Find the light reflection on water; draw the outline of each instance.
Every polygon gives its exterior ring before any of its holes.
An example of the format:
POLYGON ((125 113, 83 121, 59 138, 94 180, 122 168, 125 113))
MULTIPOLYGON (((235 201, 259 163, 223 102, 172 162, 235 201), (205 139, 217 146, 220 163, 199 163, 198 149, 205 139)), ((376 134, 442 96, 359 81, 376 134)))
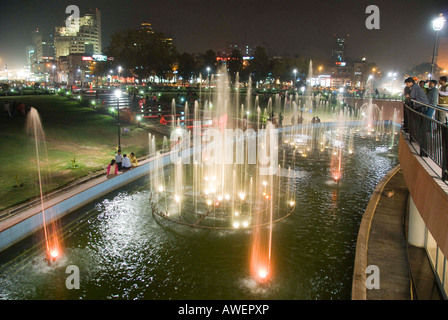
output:
MULTIPOLYGON (((398 163, 396 148, 391 151, 384 147, 384 143, 366 139, 355 139, 356 153, 343 159, 343 180, 337 186, 330 177, 329 164, 325 159, 296 161, 293 180, 297 206, 294 214, 274 226, 273 237, 273 249, 272 282, 268 285, 259 285, 250 278, 248 266, 250 231, 231 232, 193 229, 167 223, 153 217, 149 207, 148 179, 140 180, 68 216, 63 222, 66 246, 63 257, 50 267, 44 261, 40 250, 32 250, 16 258, 3 257, 0 261, 5 262, 0 269, 0 299, 350 299, 352 273, 357 234, 362 215, 373 190, 382 177, 398 163), (78 266, 81 273, 81 290, 67 290, 65 286, 65 269, 69 264, 78 266)), ((30 240, 17 246, 16 251, 26 250, 34 243, 30 240)))

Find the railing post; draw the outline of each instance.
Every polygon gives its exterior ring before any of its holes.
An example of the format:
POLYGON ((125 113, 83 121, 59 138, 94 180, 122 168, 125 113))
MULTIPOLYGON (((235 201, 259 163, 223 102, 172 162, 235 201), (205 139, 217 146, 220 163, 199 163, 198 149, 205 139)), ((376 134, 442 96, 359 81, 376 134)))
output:
POLYGON ((442 141, 442 180, 444 181, 448 180, 448 126, 444 125, 441 125, 442 141))
POLYGON ((406 103, 404 101, 403 106, 403 130, 408 133, 409 132, 408 121, 408 111, 406 103))
POLYGON ((419 138, 417 139, 419 140, 420 154, 421 157, 426 157, 428 156, 427 151, 427 138, 426 138, 428 126, 427 125, 428 120, 423 115, 419 115, 418 120, 419 120, 418 133, 419 138))

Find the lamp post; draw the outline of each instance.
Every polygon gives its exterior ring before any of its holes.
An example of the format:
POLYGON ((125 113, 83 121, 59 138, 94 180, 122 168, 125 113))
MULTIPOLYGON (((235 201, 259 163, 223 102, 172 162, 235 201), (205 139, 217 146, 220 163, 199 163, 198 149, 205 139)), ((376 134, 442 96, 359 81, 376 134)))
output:
POLYGON ((121 66, 119 66, 118 69, 118 82, 120 79, 122 70, 123 70, 121 66))
POLYGON ((209 67, 207 67, 208 76, 209 82, 209 89, 211 85, 211 81, 210 72, 211 68, 209 67))
POLYGON ((441 13, 440 16, 432 21, 432 25, 436 35, 435 36, 435 37, 432 60, 430 76, 430 80, 434 73, 435 57, 436 50, 438 39, 438 32, 444 27, 445 19, 441 13))
POLYGON ((297 80, 297 69, 295 69, 293 70, 294 76, 294 89, 296 89, 296 86, 297 82, 296 84, 297 80))
POLYGON ((117 99, 117 118, 118 124, 117 122, 118 130, 118 150, 121 150, 121 136, 120 119, 120 108, 119 103, 121 95, 121 90, 117 89, 115 92, 115 95, 117 99))
POLYGON ((209 82, 209 96, 208 107, 210 107, 211 93, 211 79, 210 72, 211 68, 209 67, 207 67, 208 76, 209 82))
POLYGON ((53 84, 57 83, 56 82, 55 80, 56 76, 55 73, 56 69, 56 65, 52 65, 53 75, 53 84))

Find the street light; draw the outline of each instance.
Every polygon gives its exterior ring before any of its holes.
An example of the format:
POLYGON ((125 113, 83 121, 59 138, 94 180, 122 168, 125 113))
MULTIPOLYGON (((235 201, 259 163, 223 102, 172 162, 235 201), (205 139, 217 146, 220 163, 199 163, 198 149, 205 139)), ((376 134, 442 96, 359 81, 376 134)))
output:
POLYGON ((436 33, 435 38, 433 52, 431 68, 431 73, 430 71, 431 76, 429 77, 430 81, 433 74, 434 74, 435 56, 436 49, 438 40, 438 35, 439 31, 443 29, 445 21, 445 19, 441 13, 440 16, 432 21, 432 25, 435 32, 436 33))
POLYGON ((55 75, 56 65, 52 65, 53 75, 53 83, 56 83, 55 78, 57 77, 55 75))
POLYGON ((295 69, 293 70, 294 76, 294 88, 296 88, 297 74, 297 69, 295 69))
POLYGON ((118 128, 118 150, 121 150, 121 136, 120 119, 120 108, 119 104, 120 98, 122 93, 121 90, 117 89, 116 91, 115 89, 115 95, 117 98, 117 118, 118 124, 117 122, 118 128))
POLYGON ((121 73, 123 69, 121 66, 118 66, 118 78, 120 78, 121 74, 121 73))
POLYGON ((208 76, 209 82, 209 89, 211 85, 211 81, 210 74, 211 68, 209 67, 207 67, 208 76))

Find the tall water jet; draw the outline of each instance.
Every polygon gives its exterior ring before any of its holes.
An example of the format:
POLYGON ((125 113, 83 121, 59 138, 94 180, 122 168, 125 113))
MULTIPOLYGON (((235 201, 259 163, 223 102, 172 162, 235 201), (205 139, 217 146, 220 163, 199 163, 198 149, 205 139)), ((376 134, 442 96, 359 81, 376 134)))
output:
POLYGON ((305 106, 308 108, 312 108, 312 99, 313 89, 312 85, 313 71, 313 64, 311 59, 309 62, 309 68, 307 76, 308 77, 307 81, 307 85, 305 93, 305 106))
MULTIPOLYGON (((247 111, 251 113, 252 111, 251 107, 252 95, 252 79, 250 75, 249 78, 246 93, 246 107, 247 111)), ((256 107, 257 107, 256 103, 255 106, 256 107)))
POLYGON ((176 106, 176 101, 173 97, 171 106, 172 122, 172 129, 173 131, 176 127, 176 117, 177 113, 176 106))
POLYGON ((51 219, 51 215, 46 212, 44 202, 44 177, 49 177, 48 167, 44 167, 48 164, 48 156, 46 146, 46 140, 39 114, 35 108, 31 107, 31 108, 27 116, 26 125, 26 131, 32 138, 35 151, 39 187, 40 201, 43 223, 43 229, 47 259, 49 262, 55 260, 61 253, 61 246, 58 234, 59 229, 55 221, 51 219))
POLYGON ((365 121, 366 128, 368 132, 369 136, 372 130, 373 132, 376 121, 379 119, 380 112, 379 107, 375 104, 373 104, 373 78, 369 77, 366 83, 365 93, 365 97, 367 100, 360 108, 360 114, 361 118, 365 121))

